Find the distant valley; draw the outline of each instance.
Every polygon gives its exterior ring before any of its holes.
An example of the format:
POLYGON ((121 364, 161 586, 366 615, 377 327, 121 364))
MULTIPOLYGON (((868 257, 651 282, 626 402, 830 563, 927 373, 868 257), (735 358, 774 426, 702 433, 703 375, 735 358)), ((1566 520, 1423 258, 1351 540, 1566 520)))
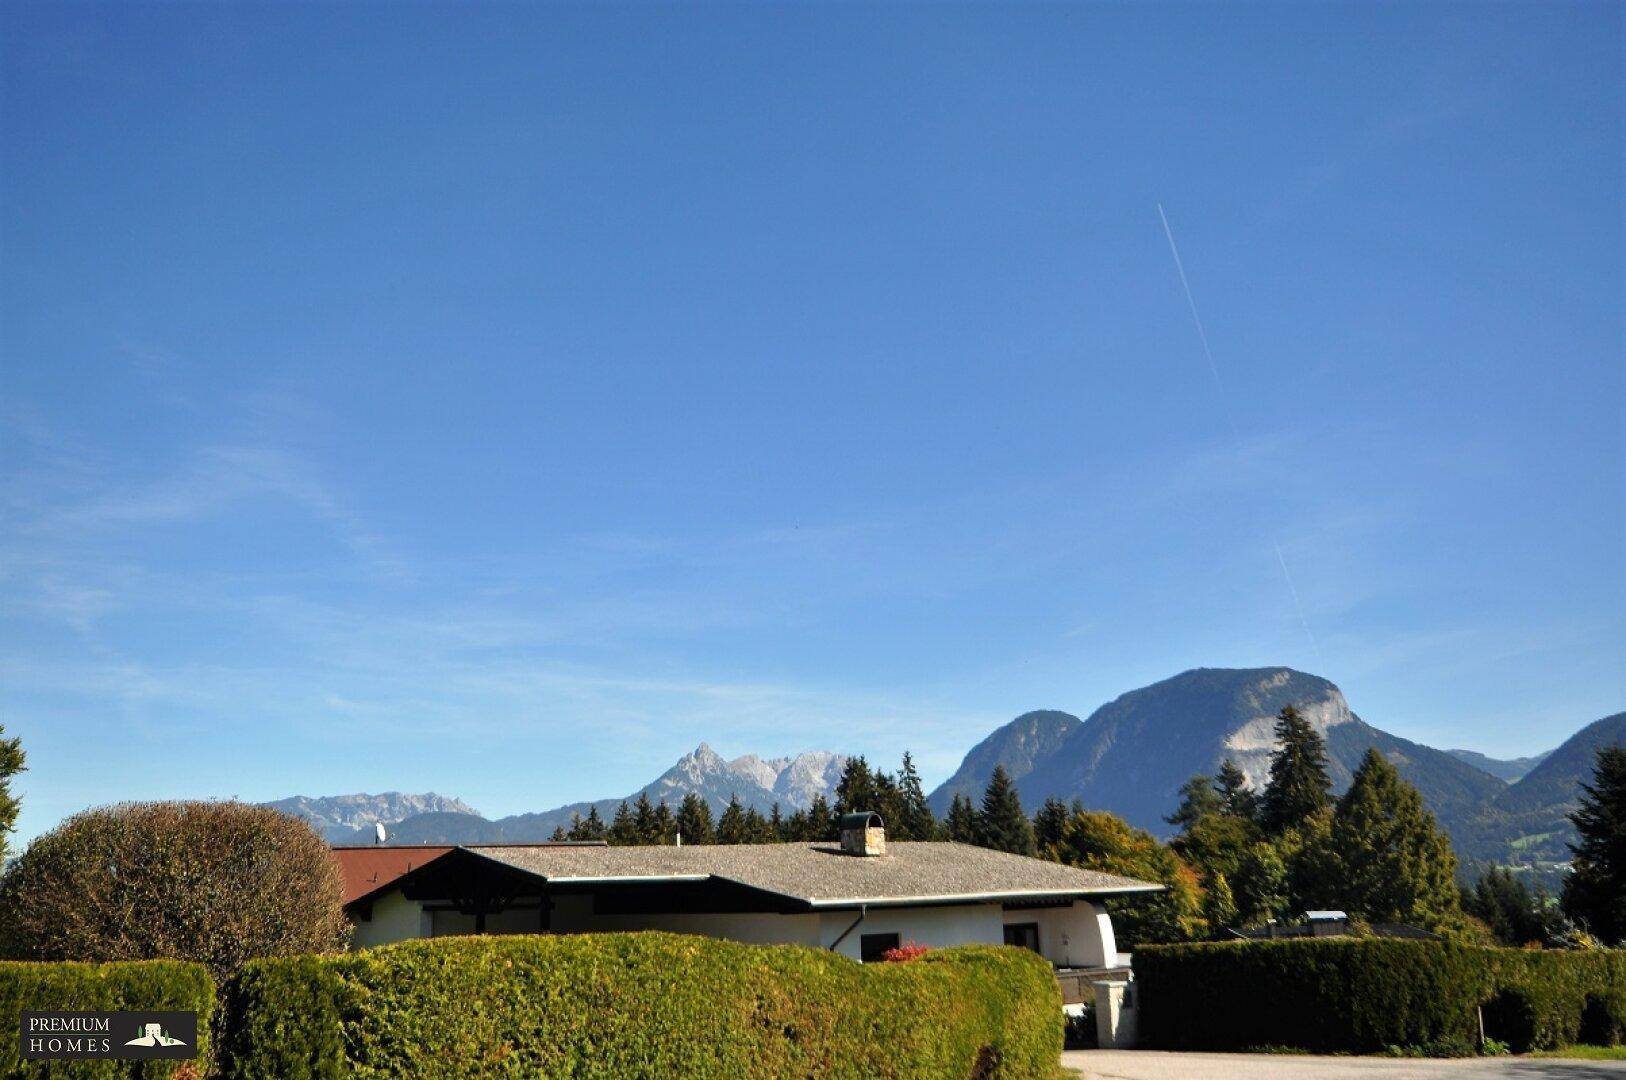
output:
MULTIPOLYGON (((1353 713, 1338 686, 1315 675, 1280 667, 1253 669, 1196 669, 1122 695, 1085 718, 1054 710, 1026 713, 995 730, 968 752, 956 772, 929 795, 934 810, 942 817, 956 793, 979 798, 996 766, 1005 766, 1030 812, 1050 796, 1115 813, 1165 838, 1172 831, 1163 819, 1177 803, 1177 789, 1193 772, 1213 773, 1227 757, 1237 762, 1256 788, 1268 776, 1273 718, 1285 704, 1298 706, 1326 738, 1335 790, 1343 791, 1365 750, 1376 746, 1415 785, 1467 860, 1531 864, 1564 861, 1573 832, 1567 820, 1597 747, 1626 740, 1626 712, 1598 720, 1547 754, 1512 760, 1494 759, 1470 750, 1438 750, 1386 732, 1353 713)), ((536 842, 594 808, 608 822, 622 799, 610 798, 489 820, 462 801, 437 795, 386 794, 288 798, 269 805, 306 818, 334 843, 372 843, 375 821, 386 824, 392 844, 536 842)), ((717 814, 734 798, 765 813, 776 803, 786 813, 807 807, 816 796, 831 801, 847 757, 825 749, 766 760, 753 754, 727 760, 703 743, 650 783, 626 796, 677 805, 688 792, 700 794, 717 814)))

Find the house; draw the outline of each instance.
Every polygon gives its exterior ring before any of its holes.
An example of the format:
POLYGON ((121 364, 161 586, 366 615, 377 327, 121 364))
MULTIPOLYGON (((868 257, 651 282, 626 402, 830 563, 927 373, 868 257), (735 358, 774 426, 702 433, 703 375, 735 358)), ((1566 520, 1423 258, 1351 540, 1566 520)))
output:
POLYGON ((340 847, 333 850, 345 874, 345 907, 353 922, 356 948, 440 935, 666 930, 758 943, 791 943, 834 950, 866 962, 907 941, 937 948, 968 943, 1014 944, 1032 949, 1065 971, 1096 974, 1122 967, 1104 899, 1160 890, 1163 886, 957 843, 888 842, 878 814, 844 816, 841 842, 698 846, 607 847, 600 843, 499 844, 433 848, 340 847))

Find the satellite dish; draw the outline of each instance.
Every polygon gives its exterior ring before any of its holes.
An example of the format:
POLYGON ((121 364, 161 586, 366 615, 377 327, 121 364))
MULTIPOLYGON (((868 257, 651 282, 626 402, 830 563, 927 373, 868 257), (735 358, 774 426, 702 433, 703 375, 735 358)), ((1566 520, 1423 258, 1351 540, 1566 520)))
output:
POLYGON ((380 821, 375 823, 376 844, 384 844, 387 838, 385 825, 380 821))

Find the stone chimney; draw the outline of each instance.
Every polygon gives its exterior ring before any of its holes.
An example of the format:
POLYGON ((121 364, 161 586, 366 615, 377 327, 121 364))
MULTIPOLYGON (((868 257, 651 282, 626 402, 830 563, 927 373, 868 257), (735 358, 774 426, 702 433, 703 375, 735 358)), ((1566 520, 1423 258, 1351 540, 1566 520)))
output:
POLYGON ((886 854, 886 836, 884 823, 879 814, 869 811, 842 814, 839 824, 841 849, 847 854, 859 856, 881 856, 886 854))

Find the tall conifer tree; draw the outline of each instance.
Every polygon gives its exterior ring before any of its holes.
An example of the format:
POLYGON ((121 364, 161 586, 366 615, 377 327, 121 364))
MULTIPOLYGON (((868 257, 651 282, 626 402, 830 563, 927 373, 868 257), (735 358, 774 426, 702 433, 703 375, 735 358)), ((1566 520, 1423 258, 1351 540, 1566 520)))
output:
POLYGON ((1269 779, 1262 797, 1261 823, 1269 834, 1275 835, 1299 826, 1326 809, 1330 804, 1330 780, 1327 773, 1327 755, 1323 739, 1295 707, 1290 705, 1282 709, 1275 724, 1277 747, 1271 766, 1269 779))
POLYGON ((1401 778, 1397 770, 1376 748, 1368 749, 1346 795, 1337 803, 1327 841, 1331 858, 1326 886, 1329 900, 1338 899, 1347 910, 1374 922, 1403 922, 1434 930, 1460 922, 1460 893, 1455 883, 1456 859, 1449 840, 1426 809, 1416 788, 1401 778))
POLYGON ((1022 808, 1018 792, 1003 765, 997 765, 983 797, 979 823, 982 846, 1023 855, 1032 855, 1035 849, 1034 830, 1022 808))
POLYGON ((1598 750, 1591 783, 1583 784, 1580 806, 1570 817, 1579 835, 1579 842, 1571 845, 1574 866, 1563 887, 1562 906, 1566 914, 1597 938, 1608 944, 1626 944, 1626 747, 1616 745, 1598 750))

